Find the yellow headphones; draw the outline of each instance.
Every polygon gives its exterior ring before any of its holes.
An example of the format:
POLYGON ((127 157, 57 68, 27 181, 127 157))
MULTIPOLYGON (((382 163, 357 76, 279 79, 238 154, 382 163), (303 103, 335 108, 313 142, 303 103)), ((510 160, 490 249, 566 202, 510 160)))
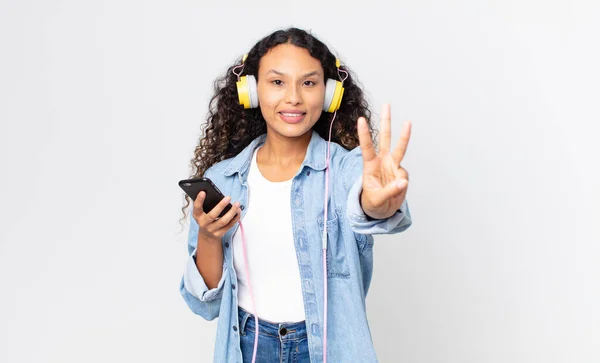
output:
MULTIPOLYGON (((241 76, 236 83, 238 95, 239 104, 244 106, 245 109, 254 108, 258 108, 258 98, 256 78, 253 75, 241 76)), ((332 79, 327 79, 326 86, 323 110, 327 112, 332 113, 339 109, 344 91, 343 82, 332 79)), ((339 71, 340 61, 336 58, 336 67, 339 71)), ((242 60, 242 65, 249 55, 245 54, 242 60)))

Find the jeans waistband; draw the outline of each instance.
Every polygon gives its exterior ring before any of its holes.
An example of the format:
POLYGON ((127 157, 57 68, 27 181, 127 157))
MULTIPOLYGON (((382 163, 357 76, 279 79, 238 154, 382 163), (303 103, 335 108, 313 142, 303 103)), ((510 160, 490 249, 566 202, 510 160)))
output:
MULTIPOLYGON (((277 323, 264 320, 258 318, 259 326, 259 335, 284 340, 295 340, 307 337, 305 321, 297 322, 287 322, 277 323)), ((246 311, 240 307, 238 307, 238 314, 240 331, 242 335, 245 335, 248 330, 255 332, 255 320, 254 315, 246 311)))

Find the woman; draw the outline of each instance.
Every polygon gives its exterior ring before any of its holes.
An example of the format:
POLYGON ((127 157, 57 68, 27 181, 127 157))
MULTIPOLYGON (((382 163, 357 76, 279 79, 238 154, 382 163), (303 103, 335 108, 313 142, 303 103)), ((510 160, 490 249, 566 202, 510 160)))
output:
POLYGON ((206 126, 195 152, 192 178, 209 177, 226 196, 215 208, 207 213, 203 211, 204 191, 194 201, 188 241, 189 258, 179 290, 192 311, 209 321, 219 316, 214 362, 355 362, 377 362, 366 315, 365 302, 373 267, 373 234, 402 232, 412 224, 406 198, 409 174, 400 166, 410 138, 410 123, 405 123, 398 146, 390 151, 390 107, 385 105, 382 113, 378 154, 371 136, 370 112, 362 91, 345 66, 341 66, 325 44, 301 29, 292 28, 275 32, 262 39, 216 83, 206 126), (233 208, 219 219, 219 214, 231 202, 233 208))

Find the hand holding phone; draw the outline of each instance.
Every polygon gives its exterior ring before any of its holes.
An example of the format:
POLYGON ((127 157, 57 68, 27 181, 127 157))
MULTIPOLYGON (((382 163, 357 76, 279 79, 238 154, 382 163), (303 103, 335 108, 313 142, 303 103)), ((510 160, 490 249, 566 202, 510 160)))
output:
MULTIPOLYGON (((204 202, 202 206, 204 213, 209 213, 216 207, 221 200, 225 198, 221 192, 211 180, 207 178, 198 178, 196 179, 188 179, 179 181, 179 185, 191 199, 195 201, 199 192, 204 191, 206 195, 204 202)), ((221 212, 217 218, 221 218, 231 209, 232 205, 228 204, 221 212)))
POLYGON ((202 229, 202 233, 206 234, 213 238, 221 238, 240 218, 241 212, 239 208, 239 201, 232 205, 230 202, 230 197, 225 197, 209 178, 199 178, 197 179, 188 179, 179 181, 179 185, 194 202, 194 208, 193 217, 202 229))

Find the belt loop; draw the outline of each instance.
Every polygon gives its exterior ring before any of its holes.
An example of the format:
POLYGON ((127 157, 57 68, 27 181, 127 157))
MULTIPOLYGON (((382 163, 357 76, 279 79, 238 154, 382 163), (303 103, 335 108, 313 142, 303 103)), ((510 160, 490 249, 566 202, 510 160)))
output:
POLYGON ((245 336, 246 334, 246 329, 245 331, 247 321, 251 316, 251 314, 240 308, 242 312, 242 320, 239 325, 240 333, 241 336, 245 336))

